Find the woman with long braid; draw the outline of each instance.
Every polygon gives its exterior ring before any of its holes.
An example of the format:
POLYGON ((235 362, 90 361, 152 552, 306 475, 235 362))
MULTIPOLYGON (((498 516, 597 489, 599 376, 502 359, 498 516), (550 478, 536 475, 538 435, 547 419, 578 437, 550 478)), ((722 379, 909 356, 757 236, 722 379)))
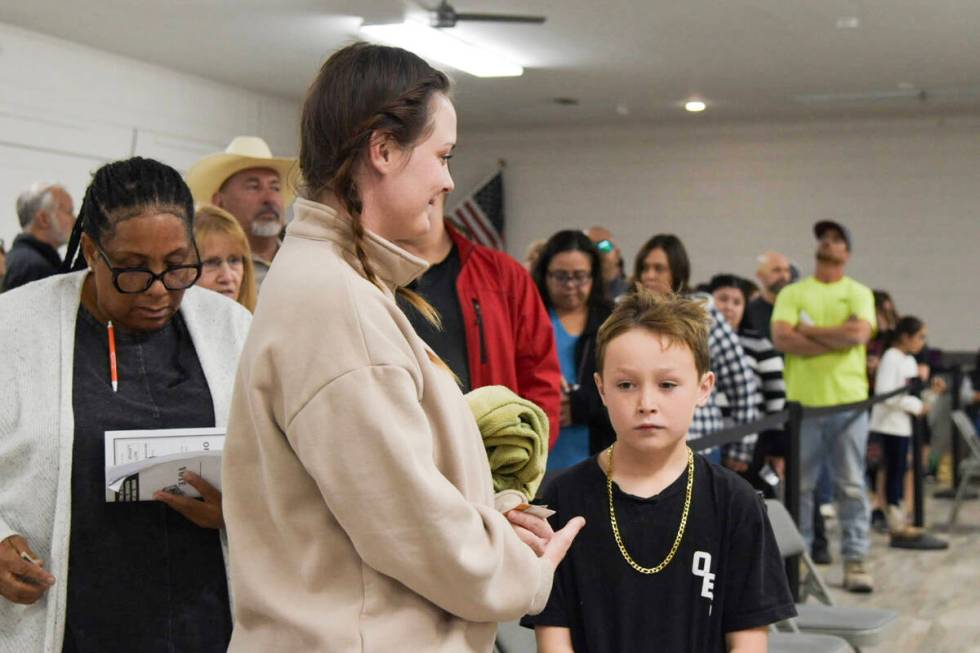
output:
POLYGON ((231 615, 219 529, 223 526, 220 494, 201 478, 187 477, 204 501, 159 492, 156 502, 106 503, 104 432, 117 430, 206 427, 226 424, 234 372, 250 319, 249 311, 218 293, 191 287, 201 274, 201 263, 192 234, 193 204, 190 192, 177 171, 154 160, 135 158, 103 166, 93 175, 69 244, 66 267, 77 269, 0 295, 5 334, 0 341, 0 536, 0 649, 3 653, 138 651, 143 652, 225 651, 231 634, 231 615), (115 345, 117 375, 110 374, 110 337, 115 345))
MULTIPOLYGON (((423 272, 427 264, 392 243, 416 238, 429 230, 429 211, 440 195, 454 188, 448 167, 456 139, 456 120, 446 76, 405 50, 356 43, 330 56, 310 88, 302 111, 300 164, 306 185, 276 262, 268 274, 237 376, 223 464, 224 505, 229 537, 236 621, 230 651, 403 651, 489 652, 497 623, 543 608, 556 566, 582 523, 581 519, 555 535, 543 521, 520 514, 501 515, 494 507, 489 466, 476 423, 451 373, 416 334, 395 300, 395 293, 423 272)), ((416 295, 408 298, 425 312, 433 313, 416 295)))

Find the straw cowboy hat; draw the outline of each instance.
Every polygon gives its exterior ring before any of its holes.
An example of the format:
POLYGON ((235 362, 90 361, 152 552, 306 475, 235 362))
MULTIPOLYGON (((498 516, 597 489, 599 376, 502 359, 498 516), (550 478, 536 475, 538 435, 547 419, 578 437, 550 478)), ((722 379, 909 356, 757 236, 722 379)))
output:
POLYGON ((275 170, 279 173, 282 183, 283 207, 288 207, 294 198, 298 179, 297 159, 272 156, 270 148, 262 138, 251 136, 239 136, 234 138, 224 152, 208 155, 194 164, 185 175, 186 181, 197 204, 212 202, 212 198, 226 180, 240 171, 253 168, 263 168, 275 170))

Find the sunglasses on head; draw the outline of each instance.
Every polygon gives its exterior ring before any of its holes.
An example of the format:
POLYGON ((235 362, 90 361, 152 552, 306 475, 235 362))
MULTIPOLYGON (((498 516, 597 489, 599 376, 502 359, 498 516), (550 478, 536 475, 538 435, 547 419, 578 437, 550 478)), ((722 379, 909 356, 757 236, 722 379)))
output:
POLYGON ((604 239, 596 243, 596 248, 602 253, 609 253, 614 251, 615 247, 614 243, 608 239, 604 239))

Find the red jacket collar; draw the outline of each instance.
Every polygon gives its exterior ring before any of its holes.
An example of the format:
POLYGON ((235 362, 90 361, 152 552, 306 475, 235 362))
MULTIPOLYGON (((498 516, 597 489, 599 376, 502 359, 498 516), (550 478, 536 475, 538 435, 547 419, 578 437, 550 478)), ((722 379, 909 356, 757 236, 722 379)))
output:
POLYGON ((448 218, 444 219, 445 228, 457 249, 458 249, 461 265, 465 262, 469 255, 476 249, 477 245, 463 235, 451 222, 448 218))

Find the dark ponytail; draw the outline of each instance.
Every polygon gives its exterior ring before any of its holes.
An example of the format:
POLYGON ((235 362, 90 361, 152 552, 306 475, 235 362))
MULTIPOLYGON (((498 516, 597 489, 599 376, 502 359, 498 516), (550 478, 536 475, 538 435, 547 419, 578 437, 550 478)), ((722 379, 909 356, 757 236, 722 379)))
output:
POLYGON ((918 333, 925 325, 921 319, 913 316, 906 316, 899 319, 896 324, 895 328, 885 334, 886 348, 896 346, 903 335, 911 337, 918 333))
POLYGON ((190 190, 178 172, 171 167, 152 159, 135 157, 104 165, 95 172, 86 192, 68 243, 62 272, 85 269, 86 263, 80 247, 81 236, 83 232, 98 244, 112 237, 116 224, 121 221, 142 215, 150 210, 174 214, 186 224, 189 239, 193 240, 193 200, 190 190))

